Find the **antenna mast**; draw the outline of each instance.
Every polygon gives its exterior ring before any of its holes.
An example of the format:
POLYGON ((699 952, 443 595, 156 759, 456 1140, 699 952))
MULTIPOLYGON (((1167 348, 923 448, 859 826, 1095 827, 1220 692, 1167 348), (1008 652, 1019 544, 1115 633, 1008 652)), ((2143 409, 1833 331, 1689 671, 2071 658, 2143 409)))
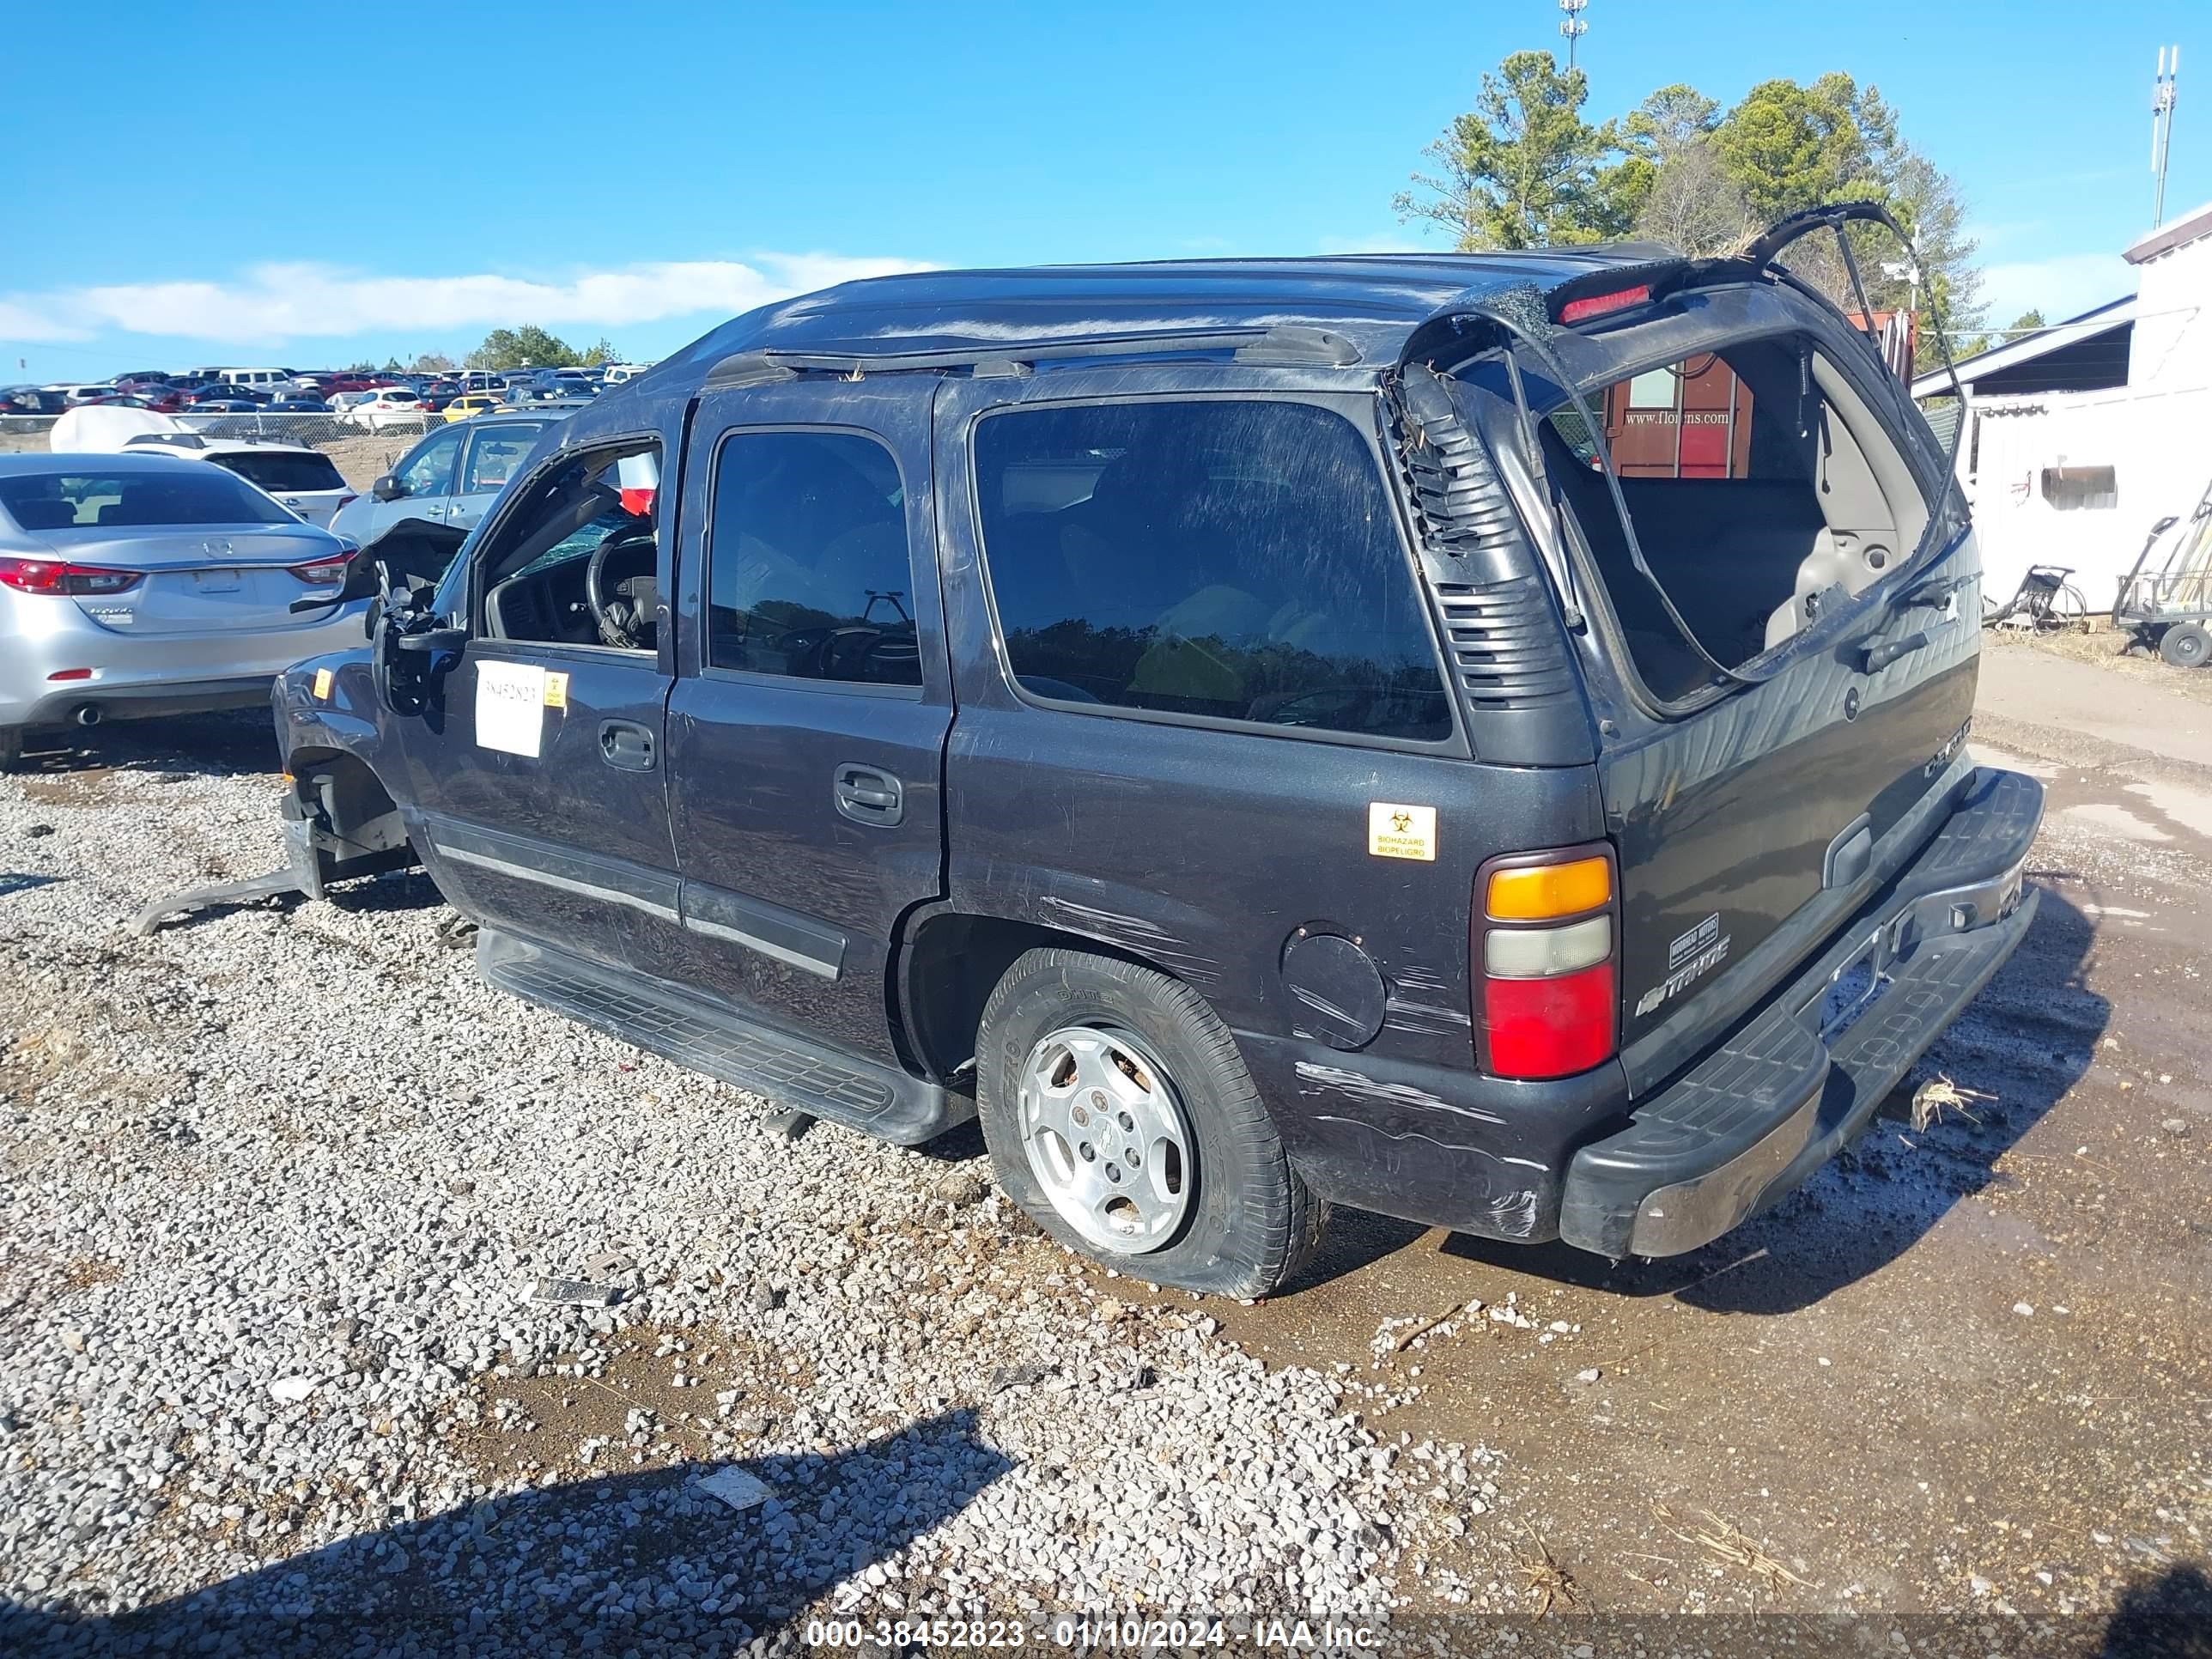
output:
POLYGON ((2171 136, 2177 97, 2179 45, 2160 48, 2152 109, 2153 116, 2151 166, 2155 182, 2154 228, 2162 223, 2171 136))
POLYGON ((1588 24, 1582 15, 1588 3, 1588 0, 1558 0, 1559 8, 1565 15, 1559 27, 1559 33, 1566 39, 1569 52, 1569 66, 1571 72, 1576 65, 1576 51, 1579 38, 1587 33, 1588 24))

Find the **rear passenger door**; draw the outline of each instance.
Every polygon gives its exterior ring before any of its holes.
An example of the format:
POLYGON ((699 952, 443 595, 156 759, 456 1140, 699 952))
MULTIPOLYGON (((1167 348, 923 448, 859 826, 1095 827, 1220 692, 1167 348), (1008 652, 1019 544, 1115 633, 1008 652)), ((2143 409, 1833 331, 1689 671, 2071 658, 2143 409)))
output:
POLYGON ((902 915, 941 891, 940 776, 952 705, 939 611, 930 477, 929 385, 886 375, 862 383, 808 380, 708 392, 697 409, 684 475, 678 566, 678 672, 667 722, 672 818, 682 887, 683 927, 657 971, 724 998, 758 1018, 864 1055, 896 1064, 884 975, 902 915))

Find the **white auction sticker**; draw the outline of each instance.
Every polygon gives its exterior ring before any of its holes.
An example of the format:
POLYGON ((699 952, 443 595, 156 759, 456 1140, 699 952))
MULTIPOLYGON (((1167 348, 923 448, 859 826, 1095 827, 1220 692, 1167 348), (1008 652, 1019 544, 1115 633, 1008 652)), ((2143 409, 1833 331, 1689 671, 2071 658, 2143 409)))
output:
POLYGON ((479 660, 477 664, 475 713, 477 744, 482 747, 532 757, 540 756, 547 675, 543 666, 492 660, 479 660))

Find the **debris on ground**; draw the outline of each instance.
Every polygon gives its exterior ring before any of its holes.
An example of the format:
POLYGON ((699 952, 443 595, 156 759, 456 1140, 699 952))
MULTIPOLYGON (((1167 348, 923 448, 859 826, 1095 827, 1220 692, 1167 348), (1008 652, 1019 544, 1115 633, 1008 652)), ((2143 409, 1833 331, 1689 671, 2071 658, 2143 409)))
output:
POLYGON ((527 1298, 534 1302, 583 1307, 605 1307, 613 1305, 619 1298, 619 1291, 613 1287, 582 1280, 559 1279, 544 1279, 532 1281, 526 1291, 527 1298))
POLYGON ((696 1490, 718 1498, 740 1512, 757 1508, 776 1495, 773 1488, 737 1465, 725 1467, 697 1481, 696 1490))
POLYGON ((1920 1085, 1912 1097, 1910 1121, 1915 1133, 1923 1132, 1941 1122, 1944 1112, 1952 1111, 1978 1127, 1983 1120, 1969 1109, 1968 1102, 1993 1103, 1997 1098, 1995 1094, 1958 1085, 1947 1075, 1941 1074, 1920 1085))
POLYGON ((1526 1593, 1536 1599, 1536 1616, 1544 1617, 1559 1601, 1572 1607, 1579 1602, 1575 1578, 1557 1561, 1543 1538, 1523 1524, 1536 1553, 1534 1559, 1520 1563, 1520 1571, 1526 1583, 1526 1593))
POLYGON ((1767 1581, 1777 1590, 1784 1583, 1810 1589, 1818 1585, 1796 1575, 1738 1528, 1708 1509, 1701 1510, 1705 1525, 1692 1531, 1667 1505, 1654 1504, 1652 1511, 1662 1525, 1683 1541, 1693 1543, 1767 1581))

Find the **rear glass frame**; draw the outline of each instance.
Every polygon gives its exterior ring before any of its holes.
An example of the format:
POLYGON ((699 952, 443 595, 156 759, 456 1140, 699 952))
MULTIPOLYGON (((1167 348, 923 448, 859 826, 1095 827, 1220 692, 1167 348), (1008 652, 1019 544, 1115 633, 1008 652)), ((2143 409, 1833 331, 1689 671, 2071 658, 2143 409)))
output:
MULTIPOLYGON (((1945 471, 1942 446, 1885 417, 1882 404, 1891 390, 1865 361, 1864 332, 1790 286, 1760 283, 1695 289, 1696 314, 1673 308, 1607 319, 1564 331, 1554 343, 1583 398, 1600 412, 1607 388, 1692 356, 1793 337, 1806 340, 1876 417, 1884 440, 1899 452, 1923 497, 1927 518, 1922 541, 1844 605, 1776 645, 1734 665, 1734 673, 1770 678, 1795 654, 1824 649, 1954 550, 1973 532, 1970 509, 1955 476, 1945 471)), ((1584 604, 1601 617, 1604 648, 1598 653, 1632 702, 1662 722, 1686 719, 1759 682, 1725 678, 1673 699, 1662 696, 1647 682, 1634 658, 1613 594, 1595 563, 1561 526, 1556 538, 1584 604)), ((1539 493, 1519 453, 1518 421, 1501 356, 1490 352, 1455 364, 1449 372, 1495 402, 1492 417, 1478 424, 1493 457, 1511 453, 1516 510, 1539 545, 1553 541, 1549 496, 1539 493)), ((1573 402, 1543 364, 1524 351, 1518 360, 1534 424, 1540 426, 1573 402), (1554 403, 1539 403, 1538 387, 1558 393, 1554 403)), ((1915 406, 1911 418, 1926 423, 1915 406)))
POLYGON ((1058 397, 1018 396, 976 411, 963 422, 961 433, 969 525, 999 681, 1016 704, 1037 709, 1291 740, 1463 757, 1469 753, 1458 684, 1444 651, 1428 575, 1419 558, 1395 467, 1387 451, 1373 394, 1347 393, 1331 388, 1196 388, 1169 386, 1137 391, 1058 397), (1343 422, 1363 449, 1390 515, 1390 532, 1423 629, 1448 726, 1440 737, 1420 738, 1323 726, 1299 726, 1102 702, 1091 702, 1051 697, 1024 686, 1014 671, 995 586, 984 519, 984 481, 978 462, 978 440, 988 421, 1031 412, 1167 404, 1285 404, 1319 410, 1343 422))
MULTIPOLYGON (((0 510, 9 523, 25 534, 64 533, 94 530, 189 530, 298 526, 300 519, 237 474, 194 460, 179 459, 173 468, 70 466, 0 476, 0 510), (190 492, 234 491, 236 505, 253 509, 251 516, 144 519, 131 517, 46 526, 24 525, 18 507, 46 493, 30 486, 73 482, 176 488, 190 492)), ((80 493, 77 511, 85 501, 106 498, 80 493)))

